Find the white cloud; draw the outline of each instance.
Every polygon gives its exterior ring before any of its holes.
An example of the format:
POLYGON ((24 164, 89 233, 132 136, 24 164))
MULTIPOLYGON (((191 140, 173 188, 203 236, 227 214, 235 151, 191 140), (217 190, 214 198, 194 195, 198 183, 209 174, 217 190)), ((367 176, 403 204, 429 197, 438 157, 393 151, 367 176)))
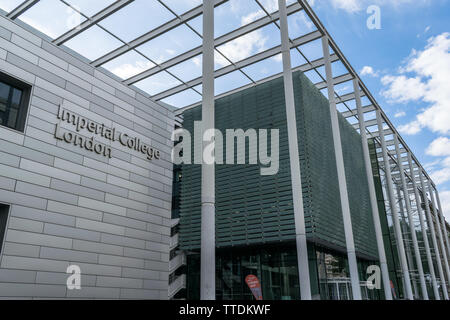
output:
POLYGON ((418 134, 421 130, 420 122, 419 124, 416 120, 405 125, 400 125, 398 128, 399 131, 404 134, 409 135, 413 135, 418 134))
POLYGON ((447 221, 450 221, 450 191, 441 191, 443 192, 439 192, 440 202, 441 200, 442 210, 444 215, 447 221))
POLYGON ((362 72, 360 72, 362 76, 367 76, 365 75, 370 76, 377 77, 378 75, 378 73, 374 71, 373 67, 369 66, 364 66, 361 71, 362 72))
POLYGON ((348 12, 357 12, 361 10, 362 1, 358 0, 332 0, 332 3, 334 7, 338 9, 342 9, 348 12))
POLYGON ((426 47, 421 51, 413 51, 411 55, 407 60, 406 64, 400 71, 400 75, 389 75, 382 78, 382 83, 388 88, 381 93, 392 102, 398 102, 402 103, 420 101, 428 104, 428 107, 421 113, 410 123, 404 126, 405 132, 409 132, 413 134, 419 133, 423 128, 427 128, 434 132, 445 135, 450 134, 450 92, 449 88, 450 78, 450 33, 447 32, 435 37, 430 38, 426 47))
POLYGON ((127 79, 133 76, 151 68, 155 66, 154 65, 153 63, 149 61, 145 62, 146 61, 138 61, 134 64, 130 63, 124 64, 112 69, 111 71, 115 74, 123 79, 127 79))
POLYGON ((357 13, 363 11, 365 11, 368 6, 372 5, 376 5, 383 6, 383 5, 390 6, 395 8, 399 8, 403 5, 408 5, 412 4, 417 5, 431 4, 431 0, 322 0, 320 1, 310 0, 308 1, 311 6, 320 5, 327 5, 331 4, 335 9, 343 10, 349 13, 357 13))
POLYGON ((402 111, 397 112, 394 116, 396 118, 400 118, 406 116, 406 112, 402 111))
POLYGON ((395 76, 387 75, 382 78, 381 81, 383 85, 388 86, 388 89, 382 92, 383 96, 387 98, 392 102, 399 102, 403 103, 411 101, 417 101, 424 97, 426 90, 426 86, 419 77, 413 78, 409 78, 405 76, 395 76))
MULTIPOLYGON (((263 30, 259 29, 254 31, 229 42, 217 48, 220 52, 234 62, 237 62, 244 59, 248 57, 253 53, 263 51, 266 43, 268 39, 264 36, 262 31, 263 30)), ((221 55, 216 55, 215 59, 217 64, 223 67, 230 63, 221 55)))
POLYGON ((426 154, 433 156, 450 156, 450 139, 445 137, 440 137, 433 141, 427 149, 426 154))

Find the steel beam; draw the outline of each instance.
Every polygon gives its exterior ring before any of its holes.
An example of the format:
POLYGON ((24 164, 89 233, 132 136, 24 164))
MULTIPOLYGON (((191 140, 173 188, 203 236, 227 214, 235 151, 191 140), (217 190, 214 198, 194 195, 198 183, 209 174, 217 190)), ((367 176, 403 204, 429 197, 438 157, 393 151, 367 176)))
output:
MULTIPOLYGON (((414 192, 415 200, 417 208, 417 213, 419 217, 420 224, 426 253, 429 272, 431 277, 432 285, 435 297, 439 297, 439 293, 434 269, 434 265, 432 257, 426 229, 425 222, 423 215, 423 211, 421 205, 421 200, 418 187, 415 178, 412 181, 414 192)), ((414 169, 411 155, 412 154, 408 153, 408 160, 410 172, 411 175, 414 175, 414 169)), ((429 296, 427 291, 425 289, 424 294, 424 300, 429 300, 429 296)))
POLYGON ((298 145, 296 116, 293 81, 290 50, 286 5, 286 0, 278 0, 280 16, 281 47, 283 66, 283 73, 285 96, 286 109, 288 133, 291 176, 292 190, 296 236, 298 267, 299 281, 301 296, 301 300, 311 300, 311 293, 309 267, 306 234, 305 217, 304 212, 302 190, 301 178, 300 159, 298 145))
MULTIPOLYGON (((424 201, 427 220, 427 224, 430 231, 431 236, 434 249, 440 280, 441 278, 441 284, 445 283, 445 279, 443 271, 442 262, 440 255, 438 246, 436 236, 434 225, 431 214, 428 197, 426 193, 427 191, 423 177, 423 169, 419 167, 419 172, 420 180, 424 201)), ((446 294, 444 294, 444 298, 447 299, 446 294)), ((438 299, 436 300, 440 300, 440 296, 438 295, 438 299)))
MULTIPOLYGON (((215 248, 216 244, 215 233, 215 164, 205 162, 204 155, 202 151, 202 169, 201 194, 201 269, 200 290, 201 300, 215 300, 216 291, 215 288, 215 248)), ((203 152, 205 149, 204 134, 209 130, 214 130, 215 124, 214 79, 214 2, 209 0, 203 0, 203 80, 202 129, 202 134, 203 152)))
POLYGON ((54 44, 59 46, 86 30, 92 26, 98 23, 124 7, 135 0, 118 0, 112 4, 85 21, 65 33, 53 41, 54 44))
POLYGON ((442 227, 447 248, 448 258, 450 258, 450 251, 449 238, 446 227, 445 217, 443 213, 441 204, 438 191, 436 190, 438 189, 434 189, 437 203, 441 220, 442 227))
MULTIPOLYGON (((328 37, 330 45, 333 50, 335 54, 337 54, 340 60, 352 76, 358 79, 360 83, 360 86, 371 103, 379 110, 381 114, 388 126, 391 133, 398 133, 392 123, 389 119, 385 114, 371 93, 360 78, 357 73, 353 68, 328 32, 312 9, 307 0, 297 0, 301 5, 304 11, 308 16, 314 24, 318 30, 328 37)), ((400 141, 405 147, 408 151, 412 151, 411 150, 399 134, 400 141)), ((414 161, 419 164, 420 163, 416 157, 412 154, 414 161)), ((425 171, 424 174, 428 179, 430 179, 429 175, 425 171)))
MULTIPOLYGON (((430 181, 429 179, 427 184, 430 195, 431 201, 433 208, 433 213, 436 223, 437 233, 439 238, 442 258, 443 258, 445 270, 447 277, 447 279, 450 279, 450 270, 447 255, 443 238, 443 234, 441 229, 441 225, 437 210, 436 203, 432 186, 430 181)), ((449 299, 446 282, 445 277, 440 280, 443 282, 443 286, 444 296, 446 300, 450 300, 449 299)))
MULTIPOLYGON (((201 15, 203 11, 202 6, 199 6, 184 14, 176 18, 138 38, 132 41, 127 44, 116 49, 91 63, 94 66, 99 66, 135 48, 181 25, 196 17, 201 15)), ((266 16, 255 21, 249 24, 232 31, 216 39, 215 40, 215 47, 225 43, 269 24, 278 19, 279 16, 278 11, 271 16, 266 16)), ((197 55, 202 53, 201 46, 182 54, 184 61, 194 57, 197 55)), ((297 2, 288 7, 288 14, 294 13, 303 9, 297 2)), ((215 6, 219 6, 229 0, 213 0, 215 6)))
MULTIPOLYGON (((414 265, 411 248, 410 247, 408 243, 409 241, 407 234, 408 231, 406 227, 404 207, 403 202, 405 201, 406 204, 406 197, 402 197, 401 190, 400 186, 398 185, 396 186, 397 190, 397 195, 399 206, 399 212, 402 221, 400 221, 400 226, 401 224, 402 231, 404 238, 405 247, 407 259, 407 261, 411 269, 409 270, 412 270, 414 265)), ((415 277, 414 276, 411 271, 411 280, 413 287, 413 293, 415 297, 415 299, 420 299, 419 292, 418 294, 418 289, 415 277)))
POLYGON ((37 3, 40 1, 38 0, 26 0, 17 7, 7 14, 6 16, 11 19, 14 20, 37 3))
MULTIPOLYGON (((358 109, 353 109, 350 111, 346 111, 348 112, 341 113, 343 117, 348 118, 350 118, 358 115, 358 109)), ((362 107, 362 112, 363 114, 372 112, 376 110, 374 106, 373 105, 370 105, 362 107)), ((365 127, 367 127, 366 125, 365 127)))
POLYGON ((353 82, 358 116, 360 127, 361 139, 364 159, 367 179, 368 181, 369 193, 373 220, 378 251, 379 255, 380 267, 382 274, 383 284, 386 300, 392 300, 392 294, 390 284, 389 273, 386 256, 381 225, 380 220, 379 211, 375 188, 373 177, 373 170, 368 146, 365 122, 364 119, 364 109, 361 102, 359 83, 357 79, 354 79, 353 82))
POLYGON ((397 207, 397 204, 394 192, 393 183, 389 159, 385 141, 385 139, 381 115, 380 110, 376 110, 376 114, 378 122, 378 129, 381 145, 384 163, 385 167, 386 181, 388 191, 389 199, 390 206, 394 223, 394 230, 396 237, 400 263, 402 271, 404 282, 406 297, 407 299, 412 300, 414 299, 412 291, 408 265, 407 262, 402 233, 399 219, 399 215, 397 207))
POLYGON ((338 116, 336 107, 334 86, 331 63, 330 60, 329 43, 328 39, 325 35, 322 39, 322 44, 325 62, 326 78, 330 111, 333 138, 339 187, 341 207, 343 216, 344 231, 345 235, 347 252, 352 288, 353 300, 361 300, 361 291, 359 279, 359 275, 352 226, 350 207, 348 193, 342 146, 338 116))
MULTIPOLYGON (((238 70, 281 53, 281 46, 277 46, 248 58, 222 68, 214 72, 214 77, 217 78, 238 70)), ((189 81, 184 84, 179 85, 157 94, 152 98, 155 100, 162 100, 170 96, 196 86, 202 84, 202 77, 197 78, 189 81)), ((307 43, 310 39, 314 37, 318 39, 320 38, 320 33, 316 31, 294 40, 290 48, 294 48, 303 44, 307 43)), ((320 59, 305 65, 303 70, 307 71, 322 66, 323 64, 323 59, 320 59)), ((125 81, 126 84, 132 84, 154 74, 149 72, 143 78, 142 74, 129 79, 130 80, 125 81)), ((332 58, 335 61, 339 60, 335 54, 332 58)), ((154 71, 160 72, 157 68, 153 68, 154 71)), ((162 68, 166 68, 168 64, 162 68)))
MULTIPOLYGON (((419 280, 423 297, 427 296, 427 291, 422 262, 416 233, 415 226, 412 214, 412 210, 409 195, 403 164, 401 160, 398 161, 398 165, 400 173, 400 177, 403 191, 405 196, 405 202, 407 215, 410 228, 410 231, 413 244, 414 254, 416 259, 416 263, 418 270, 419 276, 419 280)), ((397 159, 401 159, 400 147, 399 145, 398 136, 394 135, 395 146, 397 155, 397 159)), ((408 162, 409 158, 406 159, 408 162)))

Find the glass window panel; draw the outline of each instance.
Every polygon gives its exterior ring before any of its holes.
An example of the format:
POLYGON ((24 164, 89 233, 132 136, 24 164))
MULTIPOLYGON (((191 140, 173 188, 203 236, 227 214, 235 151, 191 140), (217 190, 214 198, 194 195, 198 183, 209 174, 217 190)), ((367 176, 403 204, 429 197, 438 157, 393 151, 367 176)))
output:
MULTIPOLYGON (((276 0, 260 0, 259 2, 261 3, 266 10, 267 11, 270 13, 272 13, 278 10, 278 1, 276 0)), ((295 0, 287 0, 286 3, 287 7, 297 1, 295 0)))
POLYGON ((299 47, 300 50, 303 54, 309 61, 313 61, 319 59, 323 57, 323 53, 322 44, 320 39, 317 39, 317 40, 310 42, 299 47))
POLYGON ((231 0, 215 8, 215 37, 223 35, 237 29, 242 26, 247 24, 265 15, 264 11, 252 0, 250 1, 235 0, 231 0))
POLYGON ((323 81, 317 73, 316 71, 312 70, 311 70, 304 73, 308 78, 311 82, 315 84, 323 81))
POLYGON ((283 71, 282 62, 282 56, 283 55, 279 54, 275 56, 256 63, 245 68, 243 70, 246 74, 250 76, 253 80, 257 81, 279 73, 283 71))
POLYGON ((152 30, 175 17, 174 15, 155 0, 136 0, 99 23, 99 24, 126 42, 128 42, 152 30))
POLYGON ((100 11, 109 6, 115 2, 115 0, 94 0, 96 1, 88 0, 65 0, 68 4, 72 6, 78 10, 83 14, 89 17, 93 16, 100 11))
POLYGON ((304 11, 300 11, 295 13, 288 16, 288 20, 289 34, 291 39, 295 39, 316 30, 315 26, 304 11))
POLYGON ((240 61, 253 55, 273 47, 280 45, 280 31, 272 24, 271 24, 228 42, 218 47, 217 50, 234 62, 240 61))
POLYGON ((65 47, 66 46, 80 54, 91 60, 95 60, 100 57, 122 45, 122 43, 106 32, 97 26, 93 26, 65 43, 65 47))
POLYGON ((7 126, 11 128, 15 128, 17 123, 18 109, 12 108, 10 108, 9 111, 9 116, 6 125, 7 126))
POLYGON ((10 12, 20 5, 23 1, 24 0, 0 0, 0 8, 8 13, 10 12))
POLYGON ((23 93, 23 89, 16 88, 8 84, 8 79, 7 82, 0 82, 0 125, 6 126, 13 129, 22 130, 21 126, 18 122, 20 112, 26 112, 26 108, 21 108, 22 104, 23 93))
POLYGON ((293 68, 306 64, 307 62, 303 57, 298 51, 298 50, 294 48, 295 49, 291 49, 291 60, 292 66, 293 68))
POLYGON ((190 26, 201 35, 203 31, 203 15, 200 15, 195 18, 188 21, 187 24, 190 26))
POLYGON ((335 85, 335 91, 338 95, 342 96, 343 95, 348 94, 353 92, 353 85, 351 81, 348 81, 343 83, 335 85))
POLYGON ((21 101, 22 95, 22 90, 21 90, 14 88, 13 87, 13 92, 11 101, 12 105, 12 107, 17 108, 19 107, 21 101))
POLYGON ((101 66, 123 79, 127 79, 134 76, 155 66, 156 65, 138 53, 136 51, 132 50, 101 66))
POLYGON ((336 77, 342 75, 349 73, 348 72, 344 65, 343 65, 341 61, 337 61, 332 63, 332 67, 333 77, 336 77))
POLYGON ((200 5, 202 5, 202 0, 181 0, 183 1, 177 0, 164 0, 164 3, 172 10, 177 14, 180 15, 200 5))
POLYGON ((177 108, 180 108, 194 104, 201 101, 201 95, 191 89, 189 89, 174 95, 162 100, 162 102, 166 103, 173 106, 177 108))
POLYGON ((219 95, 226 92, 236 89, 250 83, 250 80, 246 77, 239 71, 235 71, 233 72, 223 76, 216 79, 215 84, 215 95, 219 95))
POLYGON ((54 39, 77 26, 81 23, 86 20, 83 16, 68 6, 57 0, 42 0, 38 2, 19 17, 19 19, 50 37, 54 39))
POLYGON ((217 51, 217 48, 215 51, 215 70, 221 69, 231 64, 227 58, 221 53, 217 51))
POLYGON ((151 95, 154 95, 162 92, 181 84, 182 83, 165 71, 156 74, 148 78, 136 83, 135 86, 151 95))
POLYGON ((2 102, 6 103, 6 100, 7 102, 9 96, 9 92, 11 87, 5 83, 1 82, 0 83, 0 102, 2 102))
POLYGON ((157 63, 161 63, 201 45, 202 43, 201 38, 197 35, 185 25, 182 25, 174 29, 138 47, 138 50, 157 63))
POLYGON ((202 76, 202 55, 198 55, 198 56, 183 62, 167 70, 171 73, 175 75, 183 81, 186 82, 202 76))

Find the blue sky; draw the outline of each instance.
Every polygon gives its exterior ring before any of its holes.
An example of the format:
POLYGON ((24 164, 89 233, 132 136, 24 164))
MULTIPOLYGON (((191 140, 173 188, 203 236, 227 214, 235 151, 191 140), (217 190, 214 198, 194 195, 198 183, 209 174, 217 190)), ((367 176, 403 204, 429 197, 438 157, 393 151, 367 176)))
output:
MULTIPOLYGON (((319 17, 352 65, 360 74, 370 90, 439 187, 443 204, 450 220, 450 38, 449 32, 450 0, 308 0, 319 17), (377 5, 381 10, 381 30, 368 30, 366 22, 369 16, 366 11, 370 5, 377 5)), ((155 0, 135 0, 134 2, 64 44, 92 61, 108 52, 201 4, 201 0, 165 0, 167 8, 155 0)), ((103 67, 125 80, 168 60, 201 44, 202 16, 189 21, 189 26, 183 25, 107 63, 103 67)), ((41 0, 18 19, 55 39, 111 3, 115 0, 65 0, 77 10, 68 7, 59 0, 41 0)), ((279 30, 272 24, 218 47, 216 54, 216 70, 280 44, 279 30)), ((266 15, 254 0, 231 0, 215 9, 215 35, 220 36, 266 15)), ((202 55, 198 55, 178 65, 134 84, 139 88, 154 95, 194 79, 200 76, 202 55)), ((216 79, 216 94, 220 94, 282 71, 281 60, 278 55, 216 79)), ((316 29, 302 11, 289 16, 290 38, 295 39, 316 29)), ((163 101, 179 107, 200 101, 201 83, 163 101)), ((312 60, 323 57, 319 39, 313 43, 300 47, 307 59, 312 60)), ((0 0, 0 9, 10 11, 23 0, 0 0)), ((277 0, 258 0, 269 14, 277 9, 277 0)), ((305 59, 295 50, 291 50, 293 67, 305 64, 305 59)), ((346 72, 341 64, 333 63, 333 71, 336 76, 346 72)), ((349 90, 349 84, 337 86, 336 91, 341 95, 349 90)), ((312 71, 306 74, 313 82, 321 82, 320 77, 312 71)), ((296 0, 287 0, 289 5, 296 0)), ((322 67, 319 72, 325 74, 322 67)))

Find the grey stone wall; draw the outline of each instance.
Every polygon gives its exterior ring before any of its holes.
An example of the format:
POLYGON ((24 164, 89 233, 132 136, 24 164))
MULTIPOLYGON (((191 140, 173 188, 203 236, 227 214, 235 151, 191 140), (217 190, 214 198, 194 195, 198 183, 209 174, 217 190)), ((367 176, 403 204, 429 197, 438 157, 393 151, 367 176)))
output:
MULTIPOLYGON (((32 96, 24 134, 0 126, 0 203, 11 205, 5 238, 0 259, 0 298, 58 298, 167 299, 172 171, 170 159, 171 144, 170 139, 174 118, 171 111, 155 103, 141 93, 123 85, 105 72, 96 69, 62 49, 55 46, 7 18, 0 16, 0 71, 6 73, 32 85, 32 96), (138 138, 161 151, 161 159, 149 161, 143 154, 97 136, 96 140, 112 148, 112 157, 108 158, 66 142, 55 139, 55 126, 60 121, 56 118, 59 105, 65 109, 91 120, 138 138), (78 265, 81 269, 81 290, 68 290, 66 285, 68 265, 78 265)), ((76 133, 74 125, 62 123, 64 130, 76 133)), ((82 130, 77 133, 88 138, 94 135, 82 130)))

